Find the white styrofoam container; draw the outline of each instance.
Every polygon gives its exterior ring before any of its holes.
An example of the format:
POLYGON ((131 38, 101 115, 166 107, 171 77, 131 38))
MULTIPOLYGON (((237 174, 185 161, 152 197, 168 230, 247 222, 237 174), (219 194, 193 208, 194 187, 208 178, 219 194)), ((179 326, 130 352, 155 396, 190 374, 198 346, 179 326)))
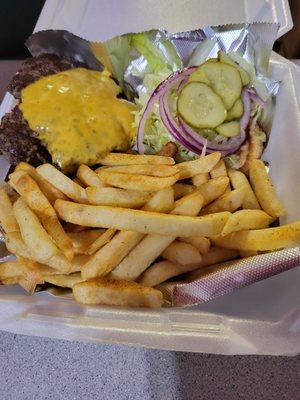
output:
MULTIPOLYGON (((200 306, 185 308, 168 308, 157 310, 84 306, 77 304, 69 298, 55 297, 47 293, 40 293, 29 297, 20 287, 0 287, 0 329, 23 334, 75 340, 148 346, 155 348, 224 354, 297 354, 300 350, 300 269, 297 268, 244 288, 200 306)), ((281 34, 292 26, 286 0, 261 1, 229 0, 225 9, 223 0, 210 0, 208 11, 207 0, 178 0, 159 2, 152 0, 119 0, 79 1, 47 0, 35 30, 54 28, 67 29, 88 39, 103 40, 115 34, 161 26, 172 31, 183 31, 203 25, 256 20, 280 20, 282 24, 281 34), (166 5, 172 3, 172 13, 166 5), (146 13, 142 12, 142 7, 146 8, 146 13), (199 19, 195 11, 199 9, 199 19), (257 9, 261 14, 257 18, 257 9)), ((281 197, 286 205, 288 214, 284 222, 300 219, 300 209, 297 201, 300 197, 300 153, 300 68, 273 53, 271 59, 270 76, 283 82, 277 100, 276 113, 270 140, 264 156, 271 164, 270 172, 281 197)), ((8 94, 0 107, 0 116, 12 107, 12 99, 8 94)))

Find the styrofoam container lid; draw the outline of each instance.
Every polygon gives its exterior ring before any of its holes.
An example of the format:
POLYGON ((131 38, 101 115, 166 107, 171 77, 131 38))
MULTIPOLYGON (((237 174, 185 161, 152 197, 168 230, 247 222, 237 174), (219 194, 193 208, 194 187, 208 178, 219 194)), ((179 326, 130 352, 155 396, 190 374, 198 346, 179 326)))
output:
MULTIPOLYGON (((0 329, 16 333, 86 341, 131 344, 159 348, 187 351, 226 354, 297 354, 300 350, 300 293, 299 288, 300 268, 296 268, 195 307, 181 308, 163 308, 158 310, 84 306, 76 303, 69 298, 55 297, 44 291, 29 297, 20 287, 0 286, 0 329)), ((174 31, 183 31, 206 25, 258 20, 265 21, 279 21, 281 25, 280 36, 292 27, 287 0, 226 0, 165 0, 161 1, 151 0, 47 0, 35 30, 52 29, 66 29, 87 39, 102 40, 117 34, 148 29, 154 27, 161 27, 174 31)), ((288 211, 285 223, 300 218, 298 203, 300 192, 299 180, 300 172, 299 158, 300 148, 299 124, 300 118, 300 69, 294 64, 273 53, 270 65, 271 78, 282 81, 277 100, 277 107, 269 144, 264 156, 271 166, 271 176, 288 211)), ((9 111, 14 104, 12 96, 7 95, 0 108, 0 115, 9 111)))
POLYGON ((37 23, 35 31, 47 29, 64 29, 90 40, 96 41, 109 39, 113 36, 131 32, 135 32, 158 28, 166 29, 171 32, 178 32, 201 28, 206 26, 248 22, 280 22, 279 37, 290 30, 293 25, 288 0, 175 0, 71 0, 47 0, 37 23))

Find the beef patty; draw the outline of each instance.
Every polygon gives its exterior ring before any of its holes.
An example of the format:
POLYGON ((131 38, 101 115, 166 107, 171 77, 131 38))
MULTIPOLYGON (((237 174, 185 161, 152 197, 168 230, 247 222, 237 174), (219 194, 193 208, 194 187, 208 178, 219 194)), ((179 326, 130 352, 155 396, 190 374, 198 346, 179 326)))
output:
MULTIPOLYGON (((31 130, 28 124, 18 106, 15 106, 15 108, 4 116, 1 121, 0 130, 0 154, 6 155, 13 167, 17 165, 20 161, 25 161, 35 166, 39 165, 46 162, 51 162, 51 157, 46 148, 36 137, 35 132, 31 130)), ((87 66, 69 57, 60 57, 50 54, 42 54, 42 55, 25 60, 20 69, 13 78, 8 87, 8 91, 19 101, 21 97, 21 90, 30 84, 36 81, 42 77, 57 73, 66 70, 78 67, 85 67, 87 66)))

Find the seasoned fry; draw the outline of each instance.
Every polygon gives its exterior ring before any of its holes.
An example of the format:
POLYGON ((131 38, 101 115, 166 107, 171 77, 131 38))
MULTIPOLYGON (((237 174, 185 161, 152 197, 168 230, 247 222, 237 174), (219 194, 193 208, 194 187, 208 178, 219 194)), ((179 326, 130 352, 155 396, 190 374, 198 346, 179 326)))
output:
POLYGON ((174 199, 177 200, 184 196, 185 196, 193 192, 197 187, 192 185, 181 183, 176 183, 173 185, 174 193, 174 199))
POLYGON ((205 237, 201 235, 197 235, 197 236, 181 238, 178 238, 180 241, 191 244, 193 246, 197 249, 198 249, 201 255, 204 254, 205 254, 209 251, 210 245, 210 240, 205 237))
POLYGON ((79 185, 80 186, 85 189, 86 187, 86 186, 79 178, 75 177, 73 180, 73 182, 79 185))
POLYGON ((41 224, 37 217, 32 210, 28 207, 23 199, 20 198, 14 203, 13 208, 16 219, 19 225, 22 238, 28 247, 32 252, 38 256, 39 260, 47 260, 54 256, 54 255, 58 253, 58 249, 46 231, 41 224))
POLYGON ((9 261, 0 263, 0 281, 1 281, 12 278, 17 278, 25 274, 26 270, 20 264, 18 260, 11 260, 13 261, 9 261))
POLYGON ((173 157, 177 154, 178 150, 178 149, 177 145, 173 142, 169 142, 165 144, 157 154, 159 156, 173 157))
POLYGON ((108 228, 106 231, 93 242, 87 247, 84 253, 84 254, 91 255, 93 254, 101 248, 113 238, 117 231, 117 229, 112 228, 108 228))
POLYGON ((55 208, 62 219, 66 221, 81 225, 93 227, 109 227, 121 230, 132 230, 147 234, 154 234, 181 237, 189 237, 195 235, 201 234, 205 236, 220 234, 230 214, 229 212, 223 212, 199 217, 177 216, 146 211, 104 206, 98 206, 78 204, 61 200, 57 200, 55 204, 55 208))
POLYGON ((267 214, 261 210, 241 210, 237 211, 230 216, 223 229, 221 235, 224 236, 230 233, 237 231, 253 229, 258 229, 265 228, 269 226, 273 219, 267 214))
POLYGON ((35 181, 24 171, 17 171, 10 175, 10 178, 19 194, 21 195, 29 207, 35 212, 46 231, 57 246, 65 255, 71 261, 74 255, 71 241, 65 232, 60 222, 54 209, 35 181))
POLYGON ((56 254, 52 257, 46 260, 46 261, 39 258, 37 254, 32 252, 26 245, 23 240, 19 232, 13 232, 5 234, 5 241, 7 249, 12 253, 28 259, 43 263, 63 273, 70 273, 72 270, 72 265, 63 254, 59 253, 56 254))
POLYGON ((249 175, 251 184, 255 194, 261 206, 266 213, 273 217, 280 217, 285 215, 285 210, 283 205, 277 195, 274 187, 269 177, 264 164, 263 160, 252 160, 249 165, 249 175))
POLYGON ((234 189, 237 189, 243 186, 247 186, 247 191, 244 199, 242 207, 245 209, 260 209, 260 206, 255 195, 245 174, 244 174, 240 171, 229 169, 228 172, 229 177, 232 185, 234 189))
POLYGON ((174 165, 175 163, 174 159, 170 157, 161 156, 155 155, 136 155, 120 153, 110 153, 104 158, 100 160, 99 159, 99 163, 106 166, 127 165, 147 164, 154 165, 174 165))
MULTIPOLYGON (((98 251, 82 268, 82 276, 86 279, 92 278, 98 276, 102 276, 107 274, 117 266, 138 243, 143 239, 145 235, 141 233, 132 231, 121 231, 116 234, 114 238, 98 251)), ((154 194, 144 207, 143 210, 161 212, 170 212, 170 206, 174 205, 173 196, 173 190, 170 188, 166 188, 154 194)))
POLYGON ((96 205, 104 205, 120 207, 131 208, 138 208, 144 205, 151 196, 151 192, 145 192, 133 190, 119 189, 121 188, 103 187, 104 188, 93 186, 86 188, 87 196, 89 203, 96 205))
POLYGON ((245 258, 257 255, 259 253, 256 251, 252 251, 240 250, 239 253, 240 257, 245 258))
POLYGON ((137 190, 142 191, 156 191, 173 185, 178 179, 179 175, 177 174, 167 177, 158 177, 142 175, 135 175, 131 174, 117 173, 108 172, 104 169, 98 172, 101 179, 108 185, 117 187, 125 189, 137 190))
POLYGON ((0 188, 0 223, 3 229, 6 233, 18 231, 19 227, 16 219, 14 215, 12 203, 8 195, 7 189, 5 185, 0 188))
POLYGON ((178 167, 180 178, 178 179, 185 179, 190 178, 201 173, 207 173, 211 171, 216 164, 217 164, 221 157, 221 153, 217 152, 214 152, 209 155, 202 157, 192 161, 188 161, 177 164, 177 169, 178 167))
POLYGON ((195 247, 190 244, 175 240, 175 241, 170 244, 162 253, 162 255, 166 260, 184 265, 190 264, 197 263, 201 262, 202 258, 199 252, 195 247))
POLYGON ((152 194, 152 196, 147 202, 142 209, 142 210, 147 211, 152 211, 162 213, 167 213, 171 211, 174 207, 174 191, 172 187, 168 187, 160 190, 152 194))
POLYGON ((1 281, 1 284, 6 285, 14 285, 18 284, 20 279, 21 279, 21 276, 14 276, 16 277, 6 278, 1 281))
POLYGON ((192 177, 192 181, 193 185, 197 186, 198 187, 205 183, 209 181, 210 179, 209 173, 201 173, 192 177))
POLYGON ((101 278, 97 278, 74 285, 73 290, 73 294, 75 298, 79 303, 88 304, 117 305, 115 306, 147 307, 155 307, 153 308, 161 307, 163 303, 163 297, 161 292, 155 289, 145 287, 135 282, 126 282, 109 279, 103 277, 101 278))
POLYGON ((194 269, 192 272, 188 273, 186 277, 188 280, 192 280, 196 279, 202 275, 202 272, 204 267, 232 260, 238 257, 239 255, 238 251, 232 249, 228 249, 219 247, 216 247, 212 246, 207 254, 203 255, 201 263, 197 264, 194 264, 194 269))
POLYGON ((275 250, 287 247, 296 246, 300 244, 300 222, 293 223, 273 228, 255 230, 251 230, 234 232, 226 236, 221 236, 213 238, 212 242, 218 246, 231 249, 255 251, 262 251, 275 250))
POLYGON ((78 273, 74 273, 67 275, 60 274, 52 275, 44 275, 44 281, 52 284, 56 286, 67 288, 73 288, 75 284, 82 282, 83 282, 83 279, 80 272, 76 272, 78 273))
MULTIPOLYGON (((162 236, 158 234, 152 234, 146 236, 111 273, 110 276, 115 279, 134 280, 138 278, 162 253, 176 238, 179 235, 162 236)), ((203 198, 197 193, 193 193, 180 200, 180 204, 176 206, 172 213, 174 215, 185 213, 187 215, 197 215, 202 206, 203 198)))
POLYGON ((149 267, 140 277, 138 281, 140 284, 149 287, 154 287, 167 280, 174 277, 194 270, 199 268, 197 264, 189 264, 183 265, 163 260, 165 261, 158 262, 149 267))
POLYGON ((34 167, 25 162, 20 162, 15 169, 15 171, 19 171, 21 170, 27 172, 30 177, 36 181, 40 188, 49 201, 52 206, 55 203, 56 199, 61 199, 66 200, 68 199, 66 195, 65 195, 59 190, 55 187, 49 182, 40 175, 34 167))
POLYGON ((214 167, 210 172, 211 179, 212 178, 216 178, 220 177, 227 176, 227 170, 224 162, 222 158, 214 167))
POLYGON ((178 173, 178 168, 174 165, 175 166, 165 165, 158 165, 143 164, 139 165, 135 165, 119 166, 108 167, 104 170, 107 172, 120 173, 138 175, 142 175, 158 177, 165 177, 172 176, 178 173))
POLYGON ((210 180, 206 183, 202 184, 199 188, 200 192, 204 199, 203 207, 215 200, 219 198, 225 191, 228 186, 229 182, 229 178, 227 177, 221 177, 213 179, 210 180))
POLYGON ((71 239, 75 255, 76 254, 85 254, 90 245, 104 233, 106 231, 103 229, 99 229, 95 230, 90 230, 78 232, 69 232, 67 236, 71 239))
POLYGON ((86 165, 83 164, 78 168, 77 173, 77 178, 87 186, 105 187, 106 186, 102 180, 100 178, 98 174, 86 165))
POLYGON ((225 211, 234 212, 242 206, 243 202, 246 192, 246 187, 241 187, 226 193, 221 196, 216 200, 212 203, 207 206, 201 211, 201 215, 205 215, 225 211))
POLYGON ((51 164, 43 164, 37 168, 37 172, 45 179, 71 199, 77 202, 82 203, 87 203, 87 198, 85 190, 57 169, 51 164))

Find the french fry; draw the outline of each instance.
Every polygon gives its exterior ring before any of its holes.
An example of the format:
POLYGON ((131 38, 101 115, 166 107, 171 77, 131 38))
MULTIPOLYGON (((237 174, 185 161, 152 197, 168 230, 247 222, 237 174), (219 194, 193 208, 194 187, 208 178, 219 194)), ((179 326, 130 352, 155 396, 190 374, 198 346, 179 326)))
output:
POLYGON ((14 285, 18 284, 21 277, 22 276, 14 276, 16 277, 6 278, 1 281, 1 284, 6 285, 14 285))
POLYGON ((239 254, 241 258, 245 258, 257 255, 259 253, 256 251, 251 251, 241 250, 240 249, 239 254))
POLYGON ((244 198, 246 194, 246 187, 241 187, 238 189, 236 189, 222 195, 216 200, 212 203, 203 208, 200 215, 205 215, 225 211, 234 212, 242 206, 244 198))
POLYGON ((74 182, 68 177, 61 172, 52 165, 50 164, 43 164, 37 168, 37 172, 45 179, 58 189, 68 197, 73 200, 80 203, 87 203, 87 198, 85 190, 80 186, 74 182))
POLYGON ((266 213, 273 217, 280 217, 285 215, 285 210, 283 205, 277 195, 274 187, 269 177, 264 164, 263 160, 252 160, 249 165, 249 175, 251 184, 255 194, 261 206, 266 213))
POLYGON ((175 157, 178 151, 178 149, 177 145, 173 142, 169 141, 171 142, 166 143, 157 153, 158 156, 164 156, 171 157, 175 157))
POLYGON ((103 229, 99 229, 95 230, 90 230, 79 232, 69 232, 67 236, 71 239, 75 255, 76 254, 85 254, 85 253, 90 245, 104 233, 106 231, 103 229))
MULTIPOLYGON (((110 276, 115 279, 130 280, 136 280, 162 253, 179 235, 162 236, 158 234, 152 234, 146 236, 111 273, 110 276)), ((202 206, 203 198, 197 191, 181 199, 180 202, 174 209, 171 216, 177 216, 178 220, 184 212, 187 215, 197 215, 202 206)))
POLYGON ((185 179, 190 178, 201 173, 207 173, 211 171, 216 164, 217 164, 221 157, 221 153, 215 152, 205 156, 192 161, 188 161, 177 164, 177 167, 179 171, 179 179, 185 179))
POLYGON ((25 162, 20 162, 15 169, 15 171, 19 171, 21 170, 27 172, 29 176, 30 175, 32 179, 34 179, 39 186, 41 190, 47 198, 52 206, 55 203, 56 199, 61 199, 66 200, 68 199, 66 195, 65 195, 40 175, 39 174, 36 169, 27 163, 25 162))
POLYGON ((146 234, 154 234, 181 237, 189 237, 195 235, 201 234, 205 236, 212 236, 220 233, 230 215, 229 211, 208 215, 201 217, 179 216, 158 213, 140 210, 135 210, 115 207, 86 205, 69 202, 61 200, 57 200, 55 204, 55 208, 61 218, 67 222, 71 222, 80 225, 95 227, 109 227, 121 230, 132 230, 146 234))
POLYGON ((147 211, 152 211, 162 213, 167 213, 171 211, 174 207, 174 191, 172 187, 168 187, 160 190, 152 194, 152 196, 147 202, 142 209, 142 210, 147 211))
POLYGON ((78 168, 77 173, 77 178, 87 186, 105 187, 106 186, 104 183, 100 178, 98 174, 86 165, 83 164, 78 168))
POLYGON ((34 212, 30 209, 22 198, 20 198, 14 203, 13 208, 15 216, 20 228, 21 235, 24 241, 28 247, 32 252, 38 256, 39 260, 45 260, 49 259, 58 253, 58 249, 44 228, 41 224, 34 212))
POLYGON ((85 304, 96 304, 120 306, 143 307, 152 307, 157 308, 162 306, 163 302, 163 297, 161 292, 155 289, 145 287, 135 282, 126 282, 113 280, 101 277, 103 278, 97 278, 74 285, 73 290, 73 294, 76 301, 85 304))
POLYGON ((107 166, 135 165, 144 164, 149 165, 174 165, 175 163, 174 159, 170 157, 161 156, 153 155, 138 155, 119 153, 110 153, 104 158, 98 161, 101 164, 107 166))
POLYGON ((227 176, 227 170, 224 162, 222 158, 213 168, 210 172, 211 179, 225 176, 227 176))
POLYGON ((268 214, 261 210, 239 210, 234 213, 230 216, 223 229, 221 235, 224 236, 233 232, 244 230, 255 229, 259 229, 268 227, 273 220, 268 214))
POLYGON ((53 256, 45 261, 39 258, 37 254, 32 252, 26 245, 23 240, 19 232, 13 232, 5 234, 5 241, 7 249, 12 253, 27 259, 33 260, 51 267, 63 273, 70 273, 72 270, 72 265, 62 253, 58 253, 53 256))
POLYGON ((120 207, 131 208, 138 208, 144 205, 151 196, 151 192, 146 192, 116 188, 108 187, 102 187, 91 186, 86 189, 87 196, 89 203, 96 205, 104 205, 120 207))
POLYGON ((141 285, 149 287, 154 287, 167 280, 174 277, 194 270, 199 268, 198 265, 192 264, 180 265, 182 264, 175 263, 168 261, 164 260, 154 264, 147 269, 140 277, 138 281, 141 285))
POLYGON ((18 231, 19 227, 16 219, 13 212, 13 208, 12 203, 8 194, 6 186, 2 186, 0 189, 0 223, 3 229, 6 233, 18 231))
POLYGON ((20 277, 26 273, 26 271, 23 267, 19 262, 18 260, 11 260, 13 261, 9 261, 0 263, 0 281, 1 281, 12 278, 16 278, 20 277))
MULTIPOLYGON (((117 266, 138 243, 142 240, 145 235, 141 233, 132 231, 121 231, 116 234, 114 238, 98 251, 82 268, 82 276, 86 279, 92 278, 98 276, 103 276, 107 274, 117 266)), ((174 206, 173 196, 173 192, 172 188, 167 188, 157 192, 156 192, 150 200, 146 204, 143 209, 147 211, 165 212, 169 212, 171 207, 174 206)))
POLYGON ((65 225, 64 223, 64 229, 66 233, 77 233, 89 230, 89 228, 84 226, 74 224, 70 223, 66 223, 65 225))
POLYGON ((296 246, 300 244, 300 222, 293 223, 273 228, 269 228, 256 230, 251 230, 234 232, 226 236, 221 236, 213 238, 212 241, 215 245, 230 249, 244 250, 249 251, 264 251, 275 250, 287 247, 296 246))
POLYGON ((73 180, 73 182, 77 184, 83 188, 84 190, 86 187, 86 186, 79 178, 75 177, 73 180))
POLYGON ((224 262, 235 259, 239 256, 239 252, 235 250, 212 246, 209 251, 209 252, 203 255, 201 263, 192 265, 195 267, 194 270, 186 275, 186 279, 191 280, 196 279, 202 275, 203 268, 209 266, 224 262))
POLYGON ((76 273, 74 273, 67 275, 60 274, 52 275, 44 275, 44 277, 43 277, 46 283, 47 282, 53 284, 53 285, 65 288, 73 288, 75 284, 82 282, 83 282, 80 271, 76 273))
POLYGON ((106 231, 93 242, 87 247, 84 253, 88 255, 92 255, 93 254, 100 249, 112 239, 115 234, 116 234, 117 230, 113 228, 108 228, 106 231))
POLYGON ((209 251, 210 245, 210 240, 205 237, 201 235, 199 235, 192 237, 178 238, 180 241, 191 244, 193 246, 197 249, 198 249, 201 255, 204 254, 205 254, 209 251))
POLYGON ((19 194, 20 194, 30 208, 35 212, 46 231, 57 246, 65 255, 71 261, 74 255, 71 239, 70 239, 65 232, 60 222, 54 209, 35 181, 24 171, 17 171, 10 175, 10 178, 19 194))
POLYGON ((192 181, 193 185, 198 187, 205 183, 209 181, 210 179, 209 173, 201 173, 192 177, 192 181))
POLYGON ((169 261, 180 264, 185 265, 190 264, 197 263, 201 262, 202 258, 199 252, 195 247, 190 244, 175 240, 162 252, 162 257, 169 261))
POLYGON ((227 177, 220 177, 218 178, 211 179, 206 183, 202 184, 199 188, 200 192, 204 199, 203 207, 215 200, 219 198, 225 191, 228 186, 229 182, 229 178, 227 177))
POLYGON ((171 165, 158 165, 144 164, 139 165, 135 165, 119 166, 106 167, 105 172, 120 173, 138 175, 142 175, 158 177, 165 177, 172 176, 178 173, 178 169, 175 165, 169 166, 171 165))
POLYGON ((158 177, 142 175, 138 175, 119 173, 107 172, 107 168, 102 170, 98 172, 100 177, 106 184, 120 188, 125 189, 137 190, 142 191, 156 191, 173 185, 178 179, 179 175, 177 174, 167 177, 158 177))
POLYGON ((247 191, 242 205, 244 209, 260 209, 260 206, 255 195, 245 174, 244 174, 240 171, 229 169, 228 171, 228 175, 230 179, 232 185, 234 189, 237 189, 243 186, 247 186, 247 191))
POLYGON ((176 183, 173 185, 174 193, 174 199, 177 200, 184 196, 185 196, 193 192, 198 187, 188 184, 180 183, 176 183))

